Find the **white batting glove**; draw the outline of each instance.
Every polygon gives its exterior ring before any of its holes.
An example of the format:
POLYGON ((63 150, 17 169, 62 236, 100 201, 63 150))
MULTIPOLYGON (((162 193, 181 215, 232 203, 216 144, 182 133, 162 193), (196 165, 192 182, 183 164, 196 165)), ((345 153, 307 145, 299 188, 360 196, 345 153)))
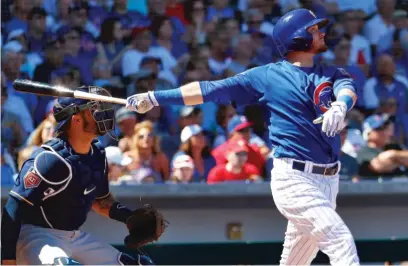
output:
POLYGON ((326 112, 324 113, 323 118, 322 127, 322 131, 329 137, 333 137, 344 128, 344 122, 346 115, 347 111, 347 107, 346 103, 340 101, 336 101, 331 104, 331 108, 326 112))
POLYGON ((158 104, 152 92, 151 93, 150 91, 146 93, 136 94, 127 98, 127 103, 126 108, 132 111, 134 111, 142 114, 147 112, 151 110, 154 106, 158 106, 158 104))

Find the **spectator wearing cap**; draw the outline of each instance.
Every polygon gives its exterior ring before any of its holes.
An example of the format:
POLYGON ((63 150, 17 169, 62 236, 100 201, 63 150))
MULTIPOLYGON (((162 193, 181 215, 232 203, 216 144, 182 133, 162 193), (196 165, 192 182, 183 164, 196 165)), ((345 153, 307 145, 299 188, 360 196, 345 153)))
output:
MULTIPOLYGON (((246 120, 244 116, 235 115, 228 123, 227 129, 229 137, 227 141, 220 145, 212 151, 212 154, 218 164, 224 164, 227 160, 226 156, 226 152, 229 146, 233 144, 238 139, 242 139, 247 146, 248 150, 248 162, 254 164, 262 174, 264 168, 265 162, 265 157, 261 151, 258 144, 264 142, 259 138, 258 140, 254 139, 254 143, 250 143, 251 135, 251 127, 252 123, 246 120)), ((269 153, 268 149, 265 154, 269 153)))
POLYGON ((129 150, 131 146, 133 136, 135 132, 135 128, 137 121, 137 117, 136 113, 129 110, 125 107, 121 107, 116 111, 115 116, 115 120, 116 124, 119 129, 119 146, 123 152, 125 152, 129 150))
POLYGON ((133 160, 129 157, 125 156, 119 148, 115 146, 109 146, 105 148, 108 170, 108 179, 111 184, 113 183, 117 183, 120 179, 122 177, 127 174, 128 170, 126 168, 132 161, 133 160))
POLYGON ((396 0, 376 0, 377 10, 377 14, 365 23, 364 30, 364 35, 369 41, 371 45, 376 46, 379 42, 383 36, 390 32, 392 32, 395 28, 394 24, 392 23, 393 13, 395 9, 396 4, 396 0))
POLYGON ((132 163, 129 167, 130 170, 136 170, 143 167, 148 167, 150 168, 159 174, 162 180, 168 180, 170 173, 170 165, 167 156, 161 150, 160 144, 158 136, 154 132, 154 126, 152 122, 148 121, 144 121, 135 125, 135 132, 133 136, 131 149, 126 154, 133 159, 132 163))
POLYGON ((195 168, 193 159, 188 155, 185 154, 177 156, 173 161, 172 164, 172 170, 170 179, 168 183, 184 183, 182 184, 190 183, 193 181, 193 177, 195 168))
POLYGON ((43 52, 49 35, 46 31, 46 11, 42 8, 38 7, 34 7, 30 12, 28 18, 28 28, 26 36, 28 43, 28 47, 27 47, 30 52, 41 53, 43 52))
POLYGON ((227 160, 227 163, 217 165, 210 171, 207 182, 210 184, 232 181, 253 181, 262 180, 260 172, 258 168, 252 164, 248 163, 248 148, 244 140, 240 139, 236 139, 229 145, 226 156, 227 160))
POLYGON ((148 55, 151 49, 152 41, 152 36, 149 27, 137 27, 132 30, 131 37, 131 48, 124 53, 122 60, 122 66, 123 76, 128 77, 131 75, 135 74, 139 71, 140 67, 140 63, 144 57, 148 55))
POLYGON ((25 110, 15 109, 21 107, 26 108, 23 101, 19 98, 15 96, 9 96, 7 92, 7 88, 5 86, 5 80, 3 75, 1 81, 1 142, 1 146, 5 148, 14 156, 17 154, 17 150, 24 144, 27 138, 30 131, 27 131, 24 125, 24 120, 22 120, 21 111, 25 110))
POLYGON ((93 85, 92 67, 94 56, 86 52, 81 49, 81 33, 78 28, 74 28, 70 26, 62 26, 57 33, 58 39, 61 44, 61 48, 64 54, 64 66, 74 67, 80 70, 81 76, 81 81, 82 85, 93 85))
POLYGON ((214 147, 218 147, 228 139, 231 138, 242 138, 246 141, 252 146, 257 147, 261 153, 266 155, 269 151, 265 143, 262 139, 252 132, 253 123, 247 120, 245 116, 238 115, 234 115, 227 123, 227 130, 224 136, 219 135, 216 140, 217 143, 214 143, 214 147))
POLYGON ((404 135, 408 135, 408 113, 407 104, 408 92, 406 88, 408 87, 408 81, 405 77, 400 77, 395 74, 396 66, 392 57, 386 54, 382 54, 377 59, 376 63, 377 75, 367 80, 364 87, 363 91, 364 105, 365 109, 373 111, 380 107, 381 103, 393 99, 396 101, 398 107, 396 111, 395 131, 396 137, 401 137, 401 131, 404 135))
POLYGON ((177 157, 181 155, 189 155, 193 160, 195 167, 193 178, 193 182, 205 181, 210 171, 215 165, 215 161, 211 154, 211 152, 206 139, 203 133, 203 129, 199 125, 195 124, 184 127, 181 132, 180 137, 181 143, 178 152, 174 156, 172 162, 174 162, 177 157))
POLYGON ((14 30, 19 29, 27 30, 27 20, 29 13, 33 7, 33 1, 31 0, 14 0, 13 5, 8 7, 11 11, 12 15, 12 19, 6 23, 5 23, 4 27, 6 32, 9 33, 14 30))
POLYGON ((363 135, 367 142, 367 146, 360 149, 357 156, 357 159, 359 163, 359 175, 362 177, 389 177, 407 174, 408 162, 408 150, 403 150, 401 146, 392 143, 392 139, 394 130, 394 124, 388 115, 378 114, 367 117, 363 124, 363 135))
POLYGON ((203 118, 202 113, 200 108, 196 106, 183 106, 179 111, 179 118, 178 123, 180 130, 180 131, 186 127, 194 124, 201 125, 202 119, 203 118))
POLYGON ((114 75, 122 75, 122 68, 121 64, 123 53, 129 48, 125 48, 124 41, 123 43, 124 31, 120 19, 116 17, 107 17, 102 23, 101 28, 101 32, 98 43, 97 42, 98 57, 110 62, 112 66, 114 75))

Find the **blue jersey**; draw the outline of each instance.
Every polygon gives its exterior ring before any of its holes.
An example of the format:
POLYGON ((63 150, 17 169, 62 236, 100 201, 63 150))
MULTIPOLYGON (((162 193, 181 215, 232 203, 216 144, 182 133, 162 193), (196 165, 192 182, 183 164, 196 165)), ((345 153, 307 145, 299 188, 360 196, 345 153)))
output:
POLYGON ((57 138, 48 142, 35 151, 32 155, 24 164, 9 195, 18 201, 22 209, 21 214, 21 219, 23 224, 31 224, 47 228, 52 228, 62 230, 77 230, 85 221, 95 199, 99 197, 103 197, 109 195, 109 185, 107 176, 106 159, 104 149, 100 147, 98 142, 94 141, 91 150, 88 154, 77 154, 72 148, 66 140, 57 138))
POLYGON ((355 85, 351 77, 344 69, 317 65, 310 67, 298 67, 286 61, 275 63, 254 68, 227 79, 216 81, 205 81, 200 83, 204 101, 212 101, 223 103, 234 101, 237 105, 259 103, 266 106, 270 113, 270 138, 273 148, 273 156, 277 158, 290 158, 310 161, 323 164, 335 162, 339 159, 340 149, 340 136, 328 137, 321 131, 321 124, 314 125, 312 121, 322 115, 329 109, 332 102, 336 100, 336 96, 341 89, 346 88, 355 91, 355 85))

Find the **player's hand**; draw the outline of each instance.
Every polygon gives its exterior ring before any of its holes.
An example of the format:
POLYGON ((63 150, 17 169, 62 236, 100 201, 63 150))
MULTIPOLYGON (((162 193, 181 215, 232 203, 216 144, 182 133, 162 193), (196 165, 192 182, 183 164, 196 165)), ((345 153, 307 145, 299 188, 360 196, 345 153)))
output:
POLYGON ((344 126, 344 122, 347 111, 347 107, 346 103, 340 101, 336 101, 331 104, 331 108, 323 115, 322 130, 328 137, 332 137, 334 136, 342 130, 344 126))
POLYGON ((152 92, 148 92, 146 93, 136 94, 127 98, 127 103, 126 108, 130 110, 135 111, 139 113, 145 113, 149 111, 155 106, 153 101, 152 98, 152 92))
POLYGON ((17 265, 16 262, 16 260, 2 260, 2 265, 17 265))

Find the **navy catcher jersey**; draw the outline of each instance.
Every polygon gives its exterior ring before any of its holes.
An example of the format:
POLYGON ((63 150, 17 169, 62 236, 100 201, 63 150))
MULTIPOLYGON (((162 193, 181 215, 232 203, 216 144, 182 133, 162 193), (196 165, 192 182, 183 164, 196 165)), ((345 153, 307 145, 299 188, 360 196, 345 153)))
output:
POLYGON ((270 138, 273 148, 273 156, 277 158, 286 157, 301 160, 306 160, 323 164, 334 162, 338 160, 340 151, 340 136, 328 137, 321 131, 321 124, 314 125, 312 121, 320 116, 330 108, 332 102, 336 100, 336 96, 340 89, 347 88, 355 91, 355 85, 352 79, 344 69, 317 65, 310 67, 298 67, 286 61, 282 61, 254 68, 230 78, 218 81, 209 81, 199 82, 204 96, 204 101, 210 100, 224 103, 233 100, 238 105, 244 104, 259 103, 265 105, 270 113, 270 138))
POLYGON ((98 141, 93 141, 89 154, 77 154, 72 148, 66 140, 57 138, 46 143, 33 153, 31 157, 24 163, 13 187, 9 195, 26 205, 22 214, 22 223, 35 225, 47 228, 52 228, 62 230, 77 230, 85 221, 88 213, 91 209, 93 201, 97 198, 103 198, 109 194, 109 184, 107 176, 107 170, 105 153, 103 148, 99 146, 98 141))

